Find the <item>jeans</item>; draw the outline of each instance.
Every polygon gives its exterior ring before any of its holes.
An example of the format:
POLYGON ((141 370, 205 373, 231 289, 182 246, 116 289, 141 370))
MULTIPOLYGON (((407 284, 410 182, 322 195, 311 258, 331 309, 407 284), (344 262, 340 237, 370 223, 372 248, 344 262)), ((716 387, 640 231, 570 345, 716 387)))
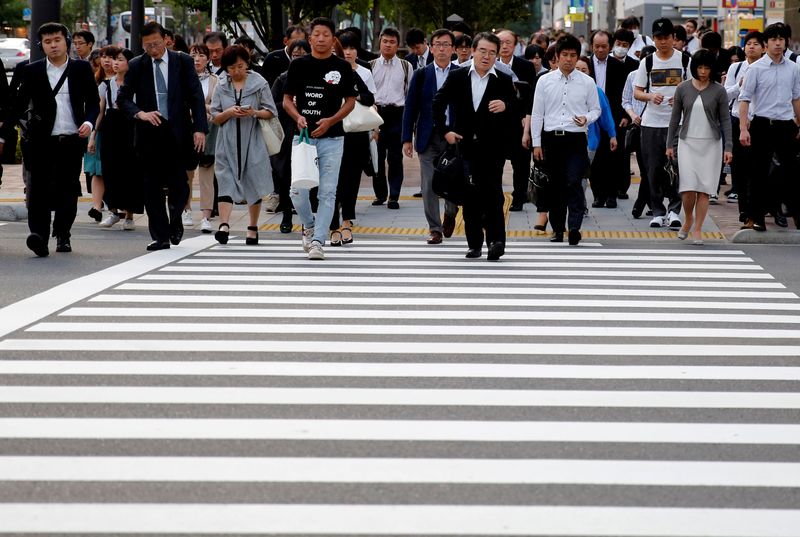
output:
MULTIPOLYGON (((319 225, 315 225, 315 217, 312 211, 308 189, 290 188, 290 195, 297 214, 304 228, 315 228, 313 240, 317 241, 324 245, 328 232, 328 228, 334 212, 340 167, 343 155, 344 137, 331 137, 329 138, 311 138, 310 143, 316 147, 317 151, 320 180, 318 191, 318 198, 319 202, 316 215, 319 225)), ((295 135, 292 142, 293 146, 298 144, 299 137, 295 135)))

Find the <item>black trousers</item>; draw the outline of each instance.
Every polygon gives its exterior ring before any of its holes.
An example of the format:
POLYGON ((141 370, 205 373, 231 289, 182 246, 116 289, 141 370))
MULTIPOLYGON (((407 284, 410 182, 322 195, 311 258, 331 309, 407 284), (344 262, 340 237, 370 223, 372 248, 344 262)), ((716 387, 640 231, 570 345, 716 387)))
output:
POLYGON ((753 170, 748 179, 752 217, 757 223, 763 223, 765 214, 773 210, 777 200, 771 192, 775 189, 780 193, 778 199, 785 201, 792 216, 800 216, 800 204, 798 198, 800 191, 796 174, 797 164, 796 160, 798 128, 792 120, 782 121, 774 121, 756 116, 752 120, 750 128, 753 170), (774 154, 780 164, 780 172, 777 186, 769 179, 772 158, 774 154))
POLYGON ((505 159, 504 155, 490 155, 485 157, 477 157, 469 160, 468 164, 472 178, 473 185, 468 187, 463 207, 463 214, 466 237, 469 249, 480 249, 485 241, 487 245, 496 242, 506 243, 505 220, 503 211, 504 197, 502 186, 502 176, 505 159))
POLYGON ((354 220, 356 203, 362 175, 366 163, 369 158, 369 137, 372 133, 364 132, 346 133, 344 137, 344 144, 342 160, 340 168, 336 196, 336 203, 329 230, 337 230, 340 226, 340 211, 342 220, 354 220))
POLYGON ((378 168, 377 173, 373 178, 373 188, 377 199, 384 200, 388 198, 392 200, 398 200, 404 177, 403 170, 402 137, 402 122, 404 107, 390 106, 378 106, 379 112, 385 123, 380 128, 378 143, 378 168))
MULTIPOLYGON (((740 219, 743 222, 752 217, 752 207, 751 178, 755 172, 752 147, 748 147, 742 146, 739 140, 740 134, 740 122, 739 118, 731 117, 733 145, 732 151, 733 155, 733 160, 730 165, 731 170, 732 190, 737 193, 740 219)), ((761 180, 767 180, 765 175, 761 180)))
POLYGON ((601 131, 599 144, 590 166, 590 184, 595 201, 604 203, 610 200, 616 201, 619 179, 614 166, 618 164, 619 159, 615 159, 616 153, 610 150, 610 139, 606 133, 601 131))
POLYGON ((157 127, 150 125, 139 125, 140 157, 142 161, 145 208, 148 216, 150 236, 154 241, 165 242, 169 240, 170 234, 182 230, 181 215, 189 195, 189 187, 186 178, 186 157, 192 149, 190 141, 179 142, 175 137, 167 121, 163 121, 161 125, 157 127), (166 190, 168 211, 165 205, 165 192, 166 190))
POLYGON ((631 184, 631 178, 630 155, 625 144, 628 127, 621 127, 617 125, 616 130, 617 146, 617 150, 612 153, 613 164, 612 169, 613 173, 616 178, 616 194, 626 194, 631 184))
POLYGON ((512 203, 522 205, 527 201, 528 180, 530 176, 532 154, 530 150, 523 147, 519 144, 513 144, 510 157, 513 171, 513 184, 512 203))
POLYGON ((46 238, 50 236, 51 212, 55 213, 52 223, 52 236, 68 239, 71 235, 71 227, 75 220, 77 212, 77 202, 81 192, 80 179, 83 155, 86 147, 86 140, 75 135, 70 136, 53 136, 32 143, 30 154, 36 158, 29 158, 26 164, 31 173, 28 189, 28 222, 29 230, 46 238))
POLYGON ((650 206, 654 216, 666 216, 668 210, 679 215, 682 205, 682 200, 675 186, 671 185, 664 167, 667 161, 666 150, 668 128, 642 127, 640 132, 641 138, 642 159, 646 169, 650 193, 650 206), (669 201, 669 205, 665 208, 664 201, 665 196, 669 201))
POLYGON ((554 232, 563 233, 567 228, 579 230, 582 224, 585 207, 585 197, 582 186, 582 181, 589 166, 586 135, 582 133, 576 133, 564 132, 562 136, 552 132, 544 131, 542 137, 544 160, 544 167, 550 179, 549 191, 550 208, 549 219, 554 232))

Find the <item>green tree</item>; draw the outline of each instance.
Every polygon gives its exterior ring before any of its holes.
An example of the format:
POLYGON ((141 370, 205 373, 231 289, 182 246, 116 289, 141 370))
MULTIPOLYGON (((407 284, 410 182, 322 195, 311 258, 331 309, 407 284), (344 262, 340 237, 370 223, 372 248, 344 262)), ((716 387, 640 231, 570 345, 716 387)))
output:
POLYGON ((403 26, 417 26, 429 32, 437 28, 443 27, 447 17, 454 13, 459 14, 472 29, 474 33, 481 31, 490 31, 494 29, 507 26, 512 23, 530 18, 530 0, 494 0, 490 2, 479 0, 403 0, 399 3, 387 5, 384 12, 389 20, 402 21, 403 26))
POLYGON ((25 0, 2 0, 0 3, 0 26, 17 27, 26 25, 26 23, 23 19, 22 10, 28 7, 28 2, 25 0))

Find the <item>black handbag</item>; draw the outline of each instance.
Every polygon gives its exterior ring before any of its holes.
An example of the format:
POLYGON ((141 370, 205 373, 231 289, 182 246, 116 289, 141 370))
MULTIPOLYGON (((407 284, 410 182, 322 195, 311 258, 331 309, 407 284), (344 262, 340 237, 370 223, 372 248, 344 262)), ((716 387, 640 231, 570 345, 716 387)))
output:
POLYGON ((538 208, 541 204, 543 208, 547 203, 546 199, 549 191, 550 183, 550 179, 544 170, 541 164, 534 163, 531 168, 530 175, 528 180, 527 197, 529 202, 535 204, 538 208))
POLYGON ((458 144, 451 144, 436 158, 432 183, 432 190, 439 196, 455 204, 463 205, 467 194, 467 189, 473 185, 472 177, 469 171, 469 165, 462 155, 458 144))
POLYGON ((633 124, 626 130, 625 135, 625 149, 628 153, 639 152, 641 148, 640 139, 641 134, 640 127, 637 125, 633 124))
POLYGON ((679 182, 679 173, 677 160, 673 159, 668 159, 664 166, 664 170, 668 178, 669 184, 672 187, 677 189, 679 182))

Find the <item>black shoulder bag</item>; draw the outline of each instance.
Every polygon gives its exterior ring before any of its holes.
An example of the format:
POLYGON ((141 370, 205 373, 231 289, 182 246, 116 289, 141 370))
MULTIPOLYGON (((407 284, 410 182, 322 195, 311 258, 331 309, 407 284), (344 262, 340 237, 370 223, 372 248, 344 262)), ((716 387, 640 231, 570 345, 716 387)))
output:
POLYGON ((448 145, 446 149, 436 158, 432 183, 432 190, 439 196, 458 205, 463 205, 467 194, 467 189, 474 185, 468 163, 462 154, 458 143, 448 145))

